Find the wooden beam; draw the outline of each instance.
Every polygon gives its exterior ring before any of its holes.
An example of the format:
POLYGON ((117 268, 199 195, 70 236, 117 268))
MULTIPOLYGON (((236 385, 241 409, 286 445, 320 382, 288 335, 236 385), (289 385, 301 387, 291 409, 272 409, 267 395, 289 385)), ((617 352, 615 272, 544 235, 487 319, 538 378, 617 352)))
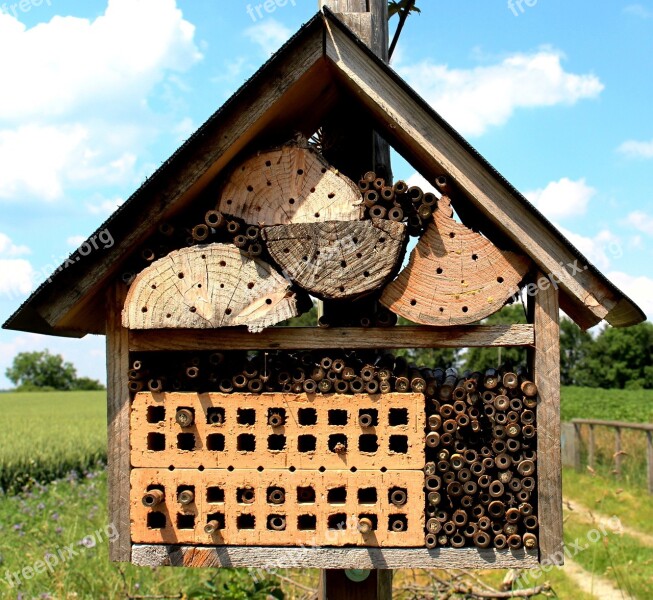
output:
POLYGON ((130 500, 130 461, 129 420, 130 398, 128 388, 129 355, 128 344, 128 332, 121 325, 121 313, 125 298, 124 286, 114 285, 109 290, 107 296, 107 321, 106 336, 107 358, 107 410, 108 432, 108 493, 109 523, 113 525, 118 535, 109 540, 109 557, 112 562, 126 562, 130 561, 131 543, 129 510, 130 500))
POLYGON ((451 178, 474 206, 495 226, 504 233, 524 252, 533 258, 546 274, 551 273, 557 277, 563 290, 577 299, 588 312, 603 320, 616 303, 614 293, 599 281, 586 266, 578 263, 577 256, 553 234, 540 216, 528 210, 482 160, 462 143, 460 139, 403 85, 380 65, 370 60, 334 20, 327 20, 326 52, 342 85, 359 101, 365 104, 377 120, 377 127, 400 152, 411 158, 414 166, 427 176, 445 175, 451 178), (564 267, 560 264, 577 265, 580 270, 564 267))
POLYGON ((546 560, 559 565, 564 564, 562 505, 561 436, 560 409, 560 375, 559 314, 558 290, 550 286, 533 296, 529 296, 529 310, 533 319, 535 334, 535 347, 532 354, 534 379, 538 389, 539 400, 537 410, 537 473, 538 485, 537 489, 538 503, 540 562, 546 560))
POLYGON ((245 329, 229 328, 202 331, 200 336, 196 330, 174 330, 129 331, 129 347, 132 352, 175 351, 230 350, 277 349, 283 350, 298 349, 319 349, 346 348, 355 349, 378 348, 420 348, 449 347, 454 348, 508 346, 531 346, 535 339, 533 327, 529 325, 483 325, 443 328, 410 326, 387 328, 303 328, 283 327, 267 329, 257 334, 250 334, 245 329))
POLYGON ((132 545, 132 561, 135 565, 152 567, 175 566, 222 568, 236 568, 243 567, 268 569, 277 568, 281 565, 286 568, 359 569, 453 569, 457 568, 474 569, 521 569, 538 567, 537 551, 464 548, 420 549, 398 549, 315 547, 292 548, 276 547, 205 547, 150 545, 132 545))

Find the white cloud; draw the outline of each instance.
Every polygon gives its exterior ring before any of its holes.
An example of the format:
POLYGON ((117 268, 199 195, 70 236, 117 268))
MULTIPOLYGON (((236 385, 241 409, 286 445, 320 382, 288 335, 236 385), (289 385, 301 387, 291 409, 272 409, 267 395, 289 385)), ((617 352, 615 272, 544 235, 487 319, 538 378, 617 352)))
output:
POLYGON ((599 269, 603 271, 607 270, 610 266, 612 260, 620 258, 623 254, 623 249, 619 238, 608 230, 603 230, 593 237, 584 236, 573 232, 559 225, 556 225, 560 232, 594 265, 599 269))
POLYGON ((51 21, 29 28, 9 14, 0 13, 0 55, 12 58, 0 62, 0 79, 3 89, 12 91, 0 95, 0 199, 21 200, 27 195, 51 201, 61 198, 69 185, 131 183, 137 179, 135 169, 137 152, 163 129, 148 104, 148 98, 157 85, 175 77, 174 72, 184 72, 202 57, 194 43, 195 27, 184 19, 174 0, 109 0, 105 13, 94 20, 55 16, 51 21))
POLYGON ((481 135, 491 127, 505 124, 517 109, 550 106, 561 104, 572 105, 582 99, 597 97, 605 87, 598 78, 591 74, 578 75, 565 71, 561 63, 563 56, 558 52, 548 48, 529 54, 515 54, 494 65, 477 67, 472 69, 452 69, 447 66, 425 61, 412 65, 398 64, 397 70, 436 110, 464 135, 481 135))
POLYGON ((626 14, 644 19, 647 19, 653 17, 653 12, 651 11, 641 4, 632 4, 625 7, 622 11, 626 14))
POLYGON ((71 236, 67 238, 66 243, 70 246, 74 248, 77 248, 87 240, 86 236, 79 235, 77 236, 71 236))
POLYGON ((252 42, 258 45, 266 56, 273 54, 290 38, 292 31, 280 22, 274 19, 268 19, 246 29, 243 34, 252 42))
POLYGON ((616 271, 608 274, 609 279, 641 308, 647 316, 649 320, 653 320, 653 279, 645 276, 636 277, 625 273, 616 271))
POLYGON ((10 238, 5 234, 0 232, 0 257, 14 257, 23 255, 31 253, 30 248, 24 245, 19 246, 14 244, 10 238))
POLYGON ((558 181, 550 182, 545 188, 526 192, 525 197, 529 200, 549 219, 563 219, 569 217, 582 215, 586 212, 589 202, 596 193, 596 190, 587 184, 584 178, 575 181, 565 177, 558 181))
POLYGON ((653 217, 642 211, 633 211, 625 218, 625 224, 639 231, 653 236, 653 217))
POLYGON ((99 200, 91 204, 87 204, 87 208, 89 213, 103 217, 109 217, 117 208, 123 204, 124 200, 121 198, 113 198, 115 199, 103 200, 99 200))
POLYGON ((34 283, 35 274, 32 266, 29 261, 22 259, 0 259, 0 298, 9 298, 13 299, 27 295, 32 291, 34 283))
POLYGON ((628 158, 639 159, 649 159, 653 158, 653 140, 647 141, 628 140, 620 145, 617 151, 628 158))
POLYGON ((434 185, 431 183, 424 177, 420 174, 416 172, 411 177, 406 180, 406 183, 410 186, 416 186, 421 188, 425 192, 429 192, 434 193, 440 196, 440 192, 436 189, 434 185))
POLYGON ((196 128, 193 121, 191 117, 186 117, 176 124, 173 130, 177 137, 178 142, 181 143, 188 139, 191 135, 195 132, 196 128))

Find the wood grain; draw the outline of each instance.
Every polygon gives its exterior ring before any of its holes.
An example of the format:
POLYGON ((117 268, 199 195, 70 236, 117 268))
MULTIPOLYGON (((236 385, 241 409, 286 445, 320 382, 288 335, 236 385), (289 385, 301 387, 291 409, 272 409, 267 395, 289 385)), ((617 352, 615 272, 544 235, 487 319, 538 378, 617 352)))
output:
POLYGON ((291 280, 314 296, 325 299, 341 300, 363 295, 381 287, 400 267, 407 237, 406 228, 402 223, 376 219, 371 221, 339 222, 300 224, 265 228, 262 232, 271 256, 291 280))
POLYGON ((538 564, 537 551, 481 549, 471 548, 456 549, 448 548, 430 550, 426 549, 327 548, 308 547, 304 548, 288 548, 244 547, 200 547, 153 545, 133 545, 132 550, 132 561, 135 565, 152 567, 165 566, 215 567, 232 568, 245 567, 269 569, 276 568, 370 569, 453 569, 457 568, 482 569, 536 568, 538 564))
POLYGON ((446 175, 454 181, 481 215, 506 235, 526 254, 533 258, 545 273, 552 273, 557 276, 564 291, 575 299, 579 309, 603 320, 617 304, 615 293, 589 270, 576 273, 559 265, 573 264, 579 257, 569 249, 543 220, 518 201, 506 185, 443 124, 434 119, 432 113, 418 102, 403 85, 391 77, 379 64, 375 63, 331 20, 327 20, 326 52, 336 69, 339 81, 375 115, 379 129, 400 152, 411 157, 421 173, 431 179, 439 175, 446 175))
POLYGON ((130 331, 130 349, 135 352, 170 351, 233 350, 276 349, 311 349, 420 348, 443 347, 461 348, 470 347, 529 346, 534 343, 533 325, 493 325, 489 326, 463 326, 444 329, 410 326, 386 328, 297 328, 283 327, 267 329, 255 335, 241 329, 204 330, 200 337, 195 330, 167 330, 164 335, 158 331, 130 331))
POLYGON ((249 258, 233 246, 225 244, 211 244, 178 250, 155 262, 139 274, 130 288, 123 313, 123 326, 132 329, 164 329, 175 328, 208 329, 246 325, 252 333, 298 315, 297 299, 288 282, 269 265, 262 260, 249 258))
POLYGON ((537 409, 538 495, 538 504, 540 560, 547 560, 559 565, 564 564, 563 538, 562 499, 561 427, 560 418, 560 377, 559 318, 558 292, 553 286, 533 296, 529 296, 535 331, 535 348, 533 354, 533 373, 538 390, 539 400, 537 409))
POLYGON ((129 353, 128 346, 128 331, 122 327, 120 315, 125 296, 123 286, 115 285, 108 290, 106 299, 107 305, 106 344, 107 353, 107 409, 108 441, 108 501, 109 523, 113 525, 118 535, 109 541, 109 557, 112 562, 128 562, 130 558, 130 517, 129 512, 130 478, 130 453, 129 424, 130 398, 128 388, 129 353))
POLYGON ((258 153, 234 169, 221 190, 217 208, 222 213, 241 218, 250 224, 262 226, 283 225, 293 223, 308 223, 328 221, 348 221, 361 219, 363 211, 360 193, 352 181, 336 171, 314 151, 293 145, 266 152, 258 153))
POLYGON ((380 301, 387 308, 411 321, 427 325, 446 326, 466 324, 476 322, 500 310, 508 299, 519 291, 519 285, 531 265, 529 259, 514 253, 501 251, 488 240, 453 219, 451 207, 447 198, 442 196, 431 221, 411 254, 409 262, 398 278, 385 288, 380 301))

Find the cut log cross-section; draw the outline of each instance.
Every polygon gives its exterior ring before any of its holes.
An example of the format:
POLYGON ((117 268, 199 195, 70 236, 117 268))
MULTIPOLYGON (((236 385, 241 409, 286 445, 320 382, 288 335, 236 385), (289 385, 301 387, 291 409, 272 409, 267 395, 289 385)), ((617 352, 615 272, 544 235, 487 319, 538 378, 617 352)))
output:
POLYGON ((362 219, 363 210, 360 193, 356 185, 351 180, 334 170, 322 157, 312 150, 295 146, 285 146, 276 150, 260 153, 249 159, 235 169, 222 188, 217 209, 223 213, 241 218, 249 224, 262 226, 331 221, 349 221, 362 219))
POLYGON ((140 273, 130 288, 123 312, 123 326, 133 330, 181 328, 201 329, 246 325, 251 332, 258 332, 267 327, 298 315, 298 297, 290 289, 290 283, 264 261, 248 258, 231 245, 213 244, 174 251, 140 273))
POLYGON ((444 195, 440 200, 431 222, 412 253, 407 267, 400 273, 398 278, 386 287, 381 298, 381 303, 394 312, 414 322, 426 325, 445 326, 468 324, 484 318, 499 310, 511 296, 517 292, 520 283, 530 268, 530 259, 515 253, 500 250, 484 237, 454 220, 449 199, 444 195))
POLYGON ((335 222, 287 225, 266 228, 262 231, 271 256, 288 276, 301 287, 313 295, 324 299, 339 300, 363 295, 383 286, 401 266, 406 237, 406 228, 402 223, 376 219, 369 221, 335 222))

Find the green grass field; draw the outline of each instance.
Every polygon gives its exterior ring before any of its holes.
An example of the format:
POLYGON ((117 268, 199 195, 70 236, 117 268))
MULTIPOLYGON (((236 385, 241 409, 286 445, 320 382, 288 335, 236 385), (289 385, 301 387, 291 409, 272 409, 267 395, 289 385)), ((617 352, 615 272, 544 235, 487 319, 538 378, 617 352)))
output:
POLYGON ((576 418, 590 418, 594 419, 633 422, 653 423, 653 390, 609 390, 594 388, 564 387, 562 391, 561 404, 561 414, 563 422, 576 418))

